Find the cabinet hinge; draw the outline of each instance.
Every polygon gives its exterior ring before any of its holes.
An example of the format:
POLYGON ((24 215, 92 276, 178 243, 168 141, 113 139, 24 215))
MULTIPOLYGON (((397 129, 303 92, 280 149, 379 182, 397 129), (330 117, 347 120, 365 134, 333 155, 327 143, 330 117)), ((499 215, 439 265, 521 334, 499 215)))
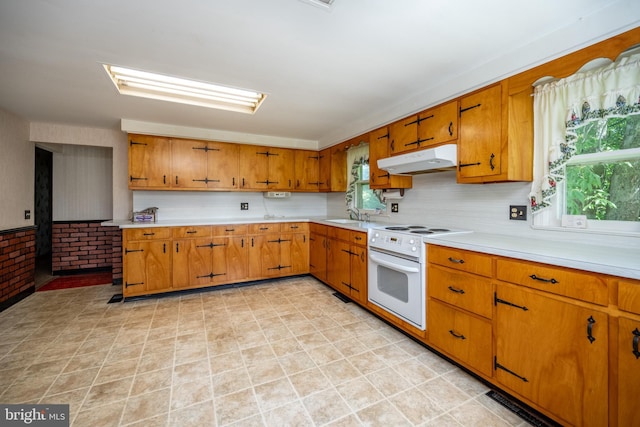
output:
POLYGON ((130 249, 125 248, 125 255, 130 253, 137 252, 144 252, 144 250, 142 249, 132 250, 128 250, 130 249))
POLYGON ((494 357, 494 370, 496 370, 500 369, 520 379, 524 382, 529 382, 527 378, 516 373, 502 365, 500 365, 497 361, 497 357, 494 357))
POLYGON ((141 145, 146 146, 149 144, 145 143, 135 142, 136 141, 130 140, 130 146, 137 145, 141 145))
POLYGON ((144 285, 144 282, 131 283, 125 282, 125 288, 127 288, 131 286, 144 285))
POLYGON ((481 104, 479 102, 478 104, 465 108, 460 108, 459 113, 460 117, 462 114, 462 113, 470 110, 481 106, 481 104))
POLYGON ((494 292, 494 304, 496 307, 498 303, 507 305, 513 307, 518 308, 524 311, 528 311, 528 307, 524 306, 517 305, 508 301, 500 299, 497 296, 497 292, 494 292))

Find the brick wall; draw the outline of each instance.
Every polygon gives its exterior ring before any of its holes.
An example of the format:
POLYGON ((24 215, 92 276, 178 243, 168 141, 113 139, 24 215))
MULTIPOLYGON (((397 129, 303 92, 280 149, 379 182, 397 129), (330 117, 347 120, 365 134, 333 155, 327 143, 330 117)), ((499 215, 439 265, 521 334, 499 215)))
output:
POLYGON ((54 274, 63 274, 94 271, 106 271, 112 269, 113 257, 113 248, 112 243, 115 227, 105 227, 100 224, 103 220, 95 221, 54 221, 52 229, 52 270, 54 274))
POLYGON ((1 311, 35 291, 35 227, 29 227, 11 230, 0 231, 0 311, 1 311))

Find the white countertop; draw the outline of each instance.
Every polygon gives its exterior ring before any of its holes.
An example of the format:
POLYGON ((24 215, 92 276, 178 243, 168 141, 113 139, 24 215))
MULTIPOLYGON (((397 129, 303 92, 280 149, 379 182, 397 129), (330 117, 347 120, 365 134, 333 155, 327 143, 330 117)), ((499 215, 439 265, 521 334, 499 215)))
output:
MULTIPOLYGON (((423 236, 424 242, 457 248, 537 262, 640 280, 640 243, 633 247, 614 247, 603 245, 576 244, 569 241, 555 241, 506 235, 473 232, 469 233, 439 235, 434 237, 423 236)), ((312 222, 366 232, 370 228, 387 224, 360 221, 348 223, 332 222, 332 218, 320 217, 274 217, 268 218, 206 219, 166 220, 153 223, 134 223, 130 221, 108 221, 101 224, 107 226, 116 226, 122 228, 164 227, 206 225, 241 224, 275 222, 312 222)))
POLYGON ((634 279, 640 279, 640 245, 633 247, 614 247, 602 245, 594 245, 578 244, 567 241, 563 242, 495 234, 472 232, 474 233, 443 235, 435 237, 425 237, 424 242, 457 248, 555 265, 634 279))

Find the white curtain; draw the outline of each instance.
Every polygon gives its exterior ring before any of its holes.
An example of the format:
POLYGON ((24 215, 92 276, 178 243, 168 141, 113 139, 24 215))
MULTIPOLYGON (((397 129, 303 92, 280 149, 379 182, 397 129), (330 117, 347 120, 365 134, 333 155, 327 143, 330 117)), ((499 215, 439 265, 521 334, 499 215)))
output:
POLYGON ((534 214, 553 205, 556 200, 556 185, 564 178, 564 166, 575 152, 575 134, 572 130, 589 122, 611 116, 622 116, 640 112, 640 54, 636 54, 621 59, 614 63, 591 71, 580 72, 566 78, 537 86, 534 93, 534 179, 530 196, 531 209, 534 214))

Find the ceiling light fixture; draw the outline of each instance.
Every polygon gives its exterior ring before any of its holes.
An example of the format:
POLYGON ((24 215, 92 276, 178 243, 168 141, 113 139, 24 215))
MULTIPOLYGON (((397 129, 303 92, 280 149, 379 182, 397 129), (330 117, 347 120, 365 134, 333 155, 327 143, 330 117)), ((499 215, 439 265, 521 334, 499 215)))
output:
POLYGON ((332 6, 333 6, 334 0, 300 0, 302 1, 309 4, 328 10, 331 10, 332 6))
POLYGON ((225 110, 253 114, 266 98, 265 94, 250 90, 232 88, 219 85, 157 74, 112 65, 104 64, 104 68, 120 94, 135 96, 225 110))

